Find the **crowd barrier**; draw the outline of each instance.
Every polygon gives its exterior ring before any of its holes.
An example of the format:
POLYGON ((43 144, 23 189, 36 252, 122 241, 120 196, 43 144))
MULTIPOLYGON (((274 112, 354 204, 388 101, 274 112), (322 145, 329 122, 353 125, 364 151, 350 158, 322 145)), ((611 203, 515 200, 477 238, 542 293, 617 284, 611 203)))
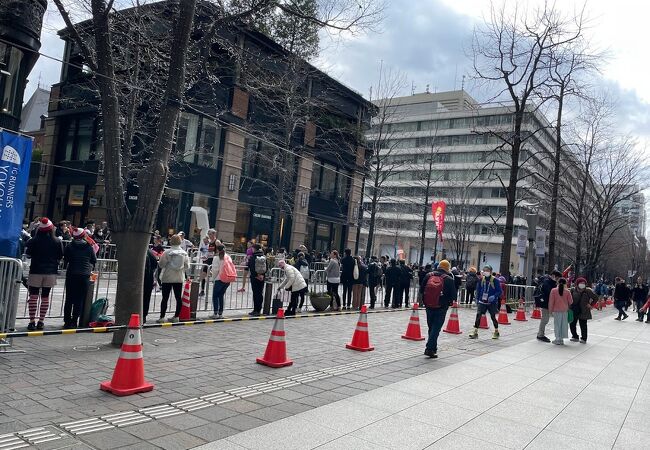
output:
MULTIPOLYGON (((21 261, 13 258, 0 257, 0 334, 5 333, 15 328, 20 286, 23 270, 21 261)), ((0 338, 0 352, 8 352, 12 343, 11 338, 0 338)))

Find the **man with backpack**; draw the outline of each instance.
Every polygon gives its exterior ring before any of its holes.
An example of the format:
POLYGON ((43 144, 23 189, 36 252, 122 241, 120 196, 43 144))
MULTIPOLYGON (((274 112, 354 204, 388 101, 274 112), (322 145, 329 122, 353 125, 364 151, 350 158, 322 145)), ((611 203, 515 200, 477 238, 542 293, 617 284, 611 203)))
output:
POLYGON ((448 308, 456 301, 457 293, 453 277, 449 274, 450 268, 450 263, 446 260, 442 260, 438 265, 437 269, 427 275, 422 285, 422 294, 427 316, 427 322, 429 333, 424 354, 430 358, 437 358, 437 342, 440 332, 445 320, 448 308))
POLYGON ((535 292, 534 298, 535 304, 538 308, 541 308, 542 316, 537 336, 537 339, 543 342, 551 342, 549 338, 545 336, 545 329, 549 321, 550 316, 548 308, 549 304, 550 293, 557 285, 557 281, 562 277, 562 273, 555 269, 550 275, 545 277, 539 282, 535 292))
POLYGON ((375 307, 378 286, 381 284, 382 276, 382 269, 379 264, 376 256, 372 256, 369 264, 367 269, 368 273, 368 282, 370 293, 370 309, 374 309, 375 307))
POLYGON ((262 247, 259 243, 253 244, 253 252, 248 261, 247 265, 250 276, 251 287, 253 294, 253 310, 248 314, 251 316, 260 316, 263 304, 263 293, 265 282, 265 278, 267 270, 267 262, 262 247))
POLYGON ((470 339, 478 339, 478 331, 480 324, 480 318, 489 311, 494 327, 493 339, 498 339, 500 336, 498 328, 498 321, 496 315, 499 308, 499 301, 503 292, 500 280, 494 276, 492 268, 489 264, 483 267, 482 279, 478 283, 476 290, 477 313, 473 332, 469 336, 470 339))

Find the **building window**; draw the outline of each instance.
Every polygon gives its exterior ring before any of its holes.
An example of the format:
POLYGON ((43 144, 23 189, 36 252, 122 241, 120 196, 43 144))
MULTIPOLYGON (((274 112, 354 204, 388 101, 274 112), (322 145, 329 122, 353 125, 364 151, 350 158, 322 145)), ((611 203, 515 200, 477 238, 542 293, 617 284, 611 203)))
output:
POLYGON ((60 156, 60 160, 69 161, 75 160, 86 161, 95 159, 95 122, 93 118, 72 118, 62 124, 61 137, 62 141, 61 146, 63 152, 60 156))

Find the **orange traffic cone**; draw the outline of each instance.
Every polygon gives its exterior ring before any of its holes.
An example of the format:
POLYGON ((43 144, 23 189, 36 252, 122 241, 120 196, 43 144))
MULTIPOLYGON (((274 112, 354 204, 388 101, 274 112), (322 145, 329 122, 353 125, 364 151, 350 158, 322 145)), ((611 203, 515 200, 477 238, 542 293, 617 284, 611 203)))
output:
POLYGON ((613 305, 614 302, 612 298, 611 297, 607 299, 605 303, 607 305, 605 306, 609 306, 613 305))
POLYGON ((179 321, 191 321, 190 291, 191 287, 191 281, 187 280, 184 285, 182 297, 182 303, 181 310, 179 316, 179 321))
POLYGON ((541 319, 542 317, 541 311, 539 307, 535 306, 533 310, 533 312, 531 316, 532 319, 541 319))
POLYGON ((485 314, 482 314, 480 320, 479 328, 484 329, 489 329, 488 322, 485 314))
POLYGON ((118 396, 125 396, 138 393, 147 392, 153 390, 154 385, 145 381, 144 376, 144 362, 143 358, 139 314, 132 314, 128 326, 127 333, 123 342, 120 355, 114 370, 113 376, 111 380, 100 383, 100 389, 111 393, 118 396))
POLYGON ((360 310, 360 314, 351 343, 346 344, 346 348, 358 351, 370 351, 374 350, 374 347, 370 345, 367 318, 367 309, 366 305, 363 305, 360 310))
POLYGON ((461 332, 460 327, 457 311, 458 305, 455 301, 452 306, 452 312, 450 315, 447 325, 443 331, 447 333, 456 334, 462 334, 462 330, 461 332))
POLYGON ((289 366, 293 364, 292 360, 288 359, 286 352, 286 347, 284 325, 284 311, 281 307, 277 313, 276 318, 268 343, 264 356, 256 359, 257 363, 274 368, 289 366))
POLYGON ((504 325, 510 325, 509 319, 506 307, 505 301, 502 300, 501 307, 499 313, 498 319, 498 323, 504 325))
POLYGON ((518 309, 515 317, 514 320, 519 321, 525 321, 529 320, 526 317, 523 300, 520 300, 518 309))
POLYGON ((414 302, 412 309, 411 317, 410 317, 407 329, 405 334, 401 336, 404 339, 412 340, 417 341, 421 341, 425 339, 421 334, 419 319, 418 304, 414 302))

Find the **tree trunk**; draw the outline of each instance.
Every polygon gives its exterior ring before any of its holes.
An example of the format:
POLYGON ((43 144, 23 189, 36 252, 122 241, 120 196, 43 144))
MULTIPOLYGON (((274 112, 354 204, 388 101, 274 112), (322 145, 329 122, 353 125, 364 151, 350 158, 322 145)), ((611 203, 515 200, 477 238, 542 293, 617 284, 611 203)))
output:
POLYGON ((555 248, 557 225, 557 215, 559 196, 559 186, 560 172, 561 152, 562 148, 561 137, 562 118, 564 94, 565 86, 562 84, 559 91, 556 131, 556 135, 553 179, 551 201, 551 208, 549 228, 549 246, 547 268, 547 273, 551 273, 554 268, 555 262, 555 248))
POLYGON ((425 192, 425 201, 422 222, 422 227, 420 244, 420 248, 419 265, 423 267, 424 257, 424 253, 426 237, 426 232, 427 218, 431 210, 429 205, 430 189, 430 183, 428 183, 425 192))
MULTIPOLYGON (((180 111, 184 88, 185 68, 188 43, 194 17, 196 0, 180 0, 178 18, 174 24, 169 69, 163 104, 156 129, 156 134, 152 147, 154 151, 149 160, 138 173, 137 177, 139 190, 137 205, 129 224, 112 223, 118 247, 118 291, 116 295, 116 325, 126 325, 132 313, 141 314, 144 267, 144 261, 151 231, 163 194, 169 170, 168 163, 170 157, 177 118, 180 111)), ((121 345, 125 334, 124 330, 113 334, 112 345, 121 345)), ((128 218, 128 212, 124 203, 124 194, 121 190, 121 201, 124 206, 118 211, 128 218)), ((114 177, 106 177, 106 185, 118 182, 114 177)), ((113 163, 110 159, 106 159, 108 163, 113 163)))
POLYGON ((366 258, 372 256, 372 251, 375 228, 377 208, 378 197, 379 179, 379 174, 378 169, 375 173, 373 191, 371 205, 369 226, 368 229, 368 240, 366 244, 366 258))
POLYGON ((507 205, 506 220, 500 265, 500 273, 505 276, 510 273, 511 249, 514 226, 514 221, 516 200, 520 151, 521 143, 521 124, 523 120, 523 111, 515 114, 515 126, 513 142, 511 152, 511 164, 509 178, 509 184, 506 189, 507 197, 507 205))

